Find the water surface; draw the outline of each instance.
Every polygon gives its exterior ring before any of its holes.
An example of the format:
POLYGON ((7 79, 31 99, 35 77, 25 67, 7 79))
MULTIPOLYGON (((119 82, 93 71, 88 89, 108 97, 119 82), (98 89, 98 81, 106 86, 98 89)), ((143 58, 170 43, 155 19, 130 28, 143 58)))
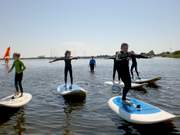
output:
MULTIPOLYGON (((113 60, 97 60, 97 65, 95 73, 93 74, 89 72, 88 60, 76 60, 72 62, 73 66, 74 81, 84 88, 88 91, 86 101, 82 103, 75 103, 67 104, 61 96, 56 91, 57 86, 63 83, 64 73, 63 75, 64 66, 64 62, 57 62, 49 65, 48 60, 23 60, 28 69, 24 73, 24 79, 23 83, 25 91, 30 93, 34 96, 31 102, 18 110, 6 110, 2 108, 0 110, 0 134, 43 134, 78 135, 149 135, 156 134, 169 135, 180 134, 180 73, 179 69, 180 65, 180 59, 156 58, 145 60, 138 60, 138 66, 141 77, 149 78, 159 76, 163 78, 157 83, 159 87, 155 88, 146 87, 145 91, 139 91, 131 90, 128 95, 157 106, 169 112, 179 116, 172 121, 153 125, 148 125, 140 126, 131 124, 123 120, 112 111, 107 105, 108 99, 119 94, 120 91, 116 90, 112 90, 111 86, 104 85, 104 81, 112 80, 112 68, 113 60)), ((0 98, 11 94, 15 91, 13 85, 14 73, 8 74, 7 72, 8 68, 4 65, 0 65, 0 89, 1 93, 0 98)))

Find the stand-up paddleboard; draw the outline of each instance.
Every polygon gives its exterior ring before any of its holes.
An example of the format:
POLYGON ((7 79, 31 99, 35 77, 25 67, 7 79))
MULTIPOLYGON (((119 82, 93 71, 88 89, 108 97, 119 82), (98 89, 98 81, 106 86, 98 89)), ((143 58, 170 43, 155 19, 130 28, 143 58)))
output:
POLYGON ((155 77, 157 78, 145 79, 140 79, 132 80, 133 83, 140 83, 138 84, 145 83, 154 83, 162 78, 160 77, 155 77))
POLYGON ((65 84, 61 84, 63 85, 59 85, 57 89, 57 92, 61 94, 59 95, 62 95, 65 99, 70 100, 83 100, 87 97, 86 96, 87 91, 82 88, 79 86, 75 84, 72 85, 72 89, 70 89, 70 85, 68 83, 65 88, 65 84))
POLYGON ((108 102, 109 107, 123 119, 129 122, 136 124, 150 124, 157 123, 172 119, 176 117, 176 116, 165 111, 160 109, 160 108, 154 106, 144 102, 136 99, 134 98, 128 98, 128 100, 133 104, 131 105, 123 102, 120 96, 115 96, 117 97, 112 97, 108 102), (135 107, 137 106, 141 107, 139 108, 135 107))
POLYGON ((0 106, 8 107, 13 108, 18 108, 23 106, 30 102, 32 98, 32 95, 28 93, 23 93, 23 96, 20 96, 20 94, 15 96, 13 95, 8 96, 4 98, 0 99, 0 106))
MULTIPOLYGON (((122 82, 118 83, 120 82, 107 81, 105 82, 104 83, 108 85, 120 87, 124 87, 124 83, 122 82)), ((131 83, 131 87, 132 89, 143 88, 143 87, 145 84, 144 83, 140 84, 135 83, 131 83)))

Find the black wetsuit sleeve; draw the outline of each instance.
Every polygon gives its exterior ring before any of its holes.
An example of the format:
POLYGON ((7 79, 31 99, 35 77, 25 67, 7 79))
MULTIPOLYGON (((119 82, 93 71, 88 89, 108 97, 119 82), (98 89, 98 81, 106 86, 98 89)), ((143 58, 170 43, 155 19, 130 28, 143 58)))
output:
POLYGON ((112 60, 116 59, 115 56, 110 56, 112 57, 107 57, 107 59, 114 59, 112 60))
POLYGON ((65 58, 63 57, 55 59, 51 61, 50 62, 50 63, 62 60, 65 60, 65 58))
POLYGON ((73 57, 70 59, 75 60, 79 59, 79 57, 73 57))

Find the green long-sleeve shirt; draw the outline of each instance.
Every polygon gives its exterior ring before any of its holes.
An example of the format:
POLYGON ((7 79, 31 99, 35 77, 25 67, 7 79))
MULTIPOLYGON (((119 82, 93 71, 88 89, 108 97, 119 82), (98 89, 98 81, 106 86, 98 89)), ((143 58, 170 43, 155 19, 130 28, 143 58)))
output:
POLYGON ((11 68, 11 71, 15 66, 15 72, 18 74, 23 72, 26 68, 23 62, 19 60, 15 60, 11 68))

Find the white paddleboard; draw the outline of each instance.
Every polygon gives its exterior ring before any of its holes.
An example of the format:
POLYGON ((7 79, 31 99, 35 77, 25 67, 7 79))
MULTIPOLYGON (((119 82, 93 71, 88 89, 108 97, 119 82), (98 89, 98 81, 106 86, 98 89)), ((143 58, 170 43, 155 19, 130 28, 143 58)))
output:
POLYGON ((61 94, 59 95, 66 96, 82 96, 80 95, 85 96, 86 96, 87 91, 82 88, 79 86, 75 84, 72 85, 72 89, 70 89, 70 85, 68 83, 66 87, 65 88, 65 84, 61 84, 63 85, 59 85, 57 88, 57 92, 61 94))
POLYGON ((123 119, 129 122, 136 124, 152 124, 161 122, 169 120, 175 118, 176 116, 163 110, 162 110, 159 108, 144 102, 136 99, 134 98, 128 98, 128 100, 134 105, 131 105, 127 104, 122 101, 121 96, 116 96, 109 99, 108 104, 111 109, 123 119), (140 105, 140 109, 138 109, 137 110, 136 105, 140 105))
POLYGON ((137 79, 131 81, 134 83, 140 83, 138 84, 145 83, 153 83, 161 79, 161 77, 158 77, 149 79, 145 79, 141 78, 143 79, 137 79))
MULTIPOLYGON (((116 81, 115 82, 111 81, 107 81, 103 83, 105 83, 105 84, 113 86, 124 87, 124 83, 121 81, 120 83, 116 81)), ((146 84, 142 83, 144 84, 131 83, 131 87, 132 89, 141 88, 146 84)))
POLYGON ((23 93, 23 96, 20 97, 20 94, 16 96, 12 95, 8 96, 4 98, 0 99, 0 106, 3 106, 13 108, 18 108, 23 106, 30 102, 32 98, 32 95, 28 93, 23 93), (15 98, 12 98, 13 97, 15 98))

